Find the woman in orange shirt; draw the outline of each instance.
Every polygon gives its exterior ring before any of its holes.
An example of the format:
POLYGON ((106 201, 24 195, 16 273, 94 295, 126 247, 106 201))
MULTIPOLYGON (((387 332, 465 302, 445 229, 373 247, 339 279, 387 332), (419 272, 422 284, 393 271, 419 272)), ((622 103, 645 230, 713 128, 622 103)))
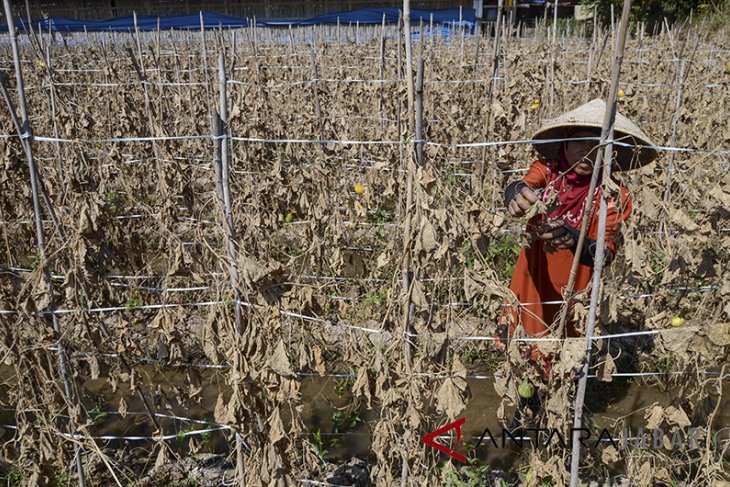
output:
MULTIPOLYGON (((602 100, 594 100, 549 122, 533 136, 533 140, 568 139, 560 142, 536 143, 536 150, 546 158, 534 162, 524 178, 509 185, 504 196, 509 215, 522 218, 540 198, 548 207, 548 213, 532 217, 527 223, 527 232, 535 236, 529 247, 522 249, 517 261, 510 287, 520 305, 506 307, 502 318, 509 321, 509 336, 513 336, 520 326, 527 337, 571 337, 580 336, 573 323, 568 322, 562 336, 558 336, 559 311, 564 299, 563 293, 568 281, 583 219, 589 218, 586 236, 580 256, 574 287, 576 291, 585 290, 591 281, 598 229, 598 214, 600 194, 600 179, 592 197, 594 201, 589 215, 584 214, 589 195, 589 186, 598 149, 598 139, 606 106, 602 100)), ((615 140, 627 143, 633 147, 616 146, 614 166, 617 170, 626 170, 651 162, 656 156, 656 151, 650 147, 654 145, 642 131, 626 118, 617 113, 614 128, 615 140)), ((632 212, 631 198, 627 189, 620 185, 619 197, 608 201, 605 266, 612 261, 620 244, 620 226, 632 212)), ((530 360, 542 365, 546 375, 549 373, 550 357, 546 357, 535 347, 531 347, 530 360)))

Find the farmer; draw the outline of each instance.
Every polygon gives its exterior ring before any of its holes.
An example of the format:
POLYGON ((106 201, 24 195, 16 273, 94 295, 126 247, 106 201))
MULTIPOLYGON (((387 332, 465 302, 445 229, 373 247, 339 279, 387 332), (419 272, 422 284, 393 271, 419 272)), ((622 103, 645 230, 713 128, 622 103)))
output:
MULTIPOLYGON (((533 137, 536 149, 544 158, 534 162, 522 180, 511 182, 505 191, 505 204, 510 215, 523 218, 539 199, 547 206, 547 214, 537 214, 528 220, 526 232, 534 237, 529 247, 522 249, 517 261, 510 287, 520 305, 506 307, 501 320, 512 337, 519 326, 523 330, 522 337, 572 337, 580 336, 573 323, 568 322, 562 336, 558 336, 560 309, 584 218, 589 218, 585 241, 579 256, 579 263, 573 290, 583 291, 590 282, 595 259, 600 193, 600 178, 594 195, 588 195, 590 182, 598 150, 598 140, 576 140, 588 137, 599 138, 606 107, 604 100, 596 99, 560 116, 544 125, 533 137), (588 197, 594 198, 589 216, 584 213, 588 197), (538 142, 552 139, 570 139, 566 141, 543 143, 538 142)), ((631 213, 631 198, 626 188, 619 186, 619 198, 609 199, 607 216, 605 266, 612 262, 620 243, 620 225, 631 213)), ((639 147, 626 147, 614 145, 613 171, 625 171, 651 162, 657 155, 653 148, 639 147)), ((614 128, 614 139, 635 146, 654 146, 652 142, 638 127, 625 117, 617 113, 614 128)), ((551 357, 544 355, 534 346, 529 349, 529 359, 549 374, 551 357)))

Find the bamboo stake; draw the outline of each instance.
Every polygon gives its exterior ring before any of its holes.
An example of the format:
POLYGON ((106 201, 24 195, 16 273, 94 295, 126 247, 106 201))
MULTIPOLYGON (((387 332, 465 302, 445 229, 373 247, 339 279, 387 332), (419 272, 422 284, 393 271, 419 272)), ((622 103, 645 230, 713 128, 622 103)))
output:
POLYGON ((294 56, 295 52, 294 41, 293 33, 291 24, 289 24, 288 31, 289 40, 290 48, 290 52, 291 56, 294 56))
MULTIPOLYGON (((607 210, 609 194, 604 189, 601 193, 599 215, 598 230, 590 305, 586 330, 587 347, 580 374, 575 400, 573 433, 572 438, 573 444, 571 460, 570 487, 579 487, 579 470, 581 446, 579 439, 585 396, 593 337, 601 283, 601 277, 604 264, 607 210)), ((605 142, 608 137, 613 138, 613 127, 615 119, 619 76, 624 53, 628 23, 631 6, 631 0, 625 0, 620 23, 618 44, 616 48, 612 71, 612 81, 601 134, 601 143, 605 142)), ((602 165, 603 176, 602 180, 604 184, 610 181, 613 150, 613 144, 610 139, 606 145, 602 161, 600 150, 597 156, 590 187, 587 202, 592 201, 599 168, 602 165)), ((574 270, 581 251, 590 212, 587 207, 584 217, 577 249, 575 254, 570 277, 574 279, 574 270)))
POLYGON ((460 31, 461 29, 460 47, 459 60, 463 69, 464 61, 464 54, 465 34, 465 30, 463 26, 463 11, 460 5, 459 25, 460 31))
MULTIPOLYGON (((133 18, 135 30, 135 37, 139 61, 139 74, 142 85, 145 105, 145 109, 149 125, 150 135, 154 137, 156 133, 149 94, 148 85, 148 79, 144 62, 140 38, 140 33, 138 27, 136 11, 133 14, 133 18)), ((155 157, 156 168, 159 176, 159 180, 158 189, 163 180, 162 171, 161 162, 159 154, 157 142, 153 139, 152 143, 153 153, 155 157)))
POLYGON ((415 132, 416 154, 416 162, 418 166, 423 166, 423 109, 424 87, 424 66, 423 51, 422 48, 419 52, 419 57, 417 67, 417 74, 415 90, 415 132))
POLYGON ((403 64, 402 60, 403 54, 403 46, 405 39, 403 19, 401 14, 399 10, 398 31, 397 54, 397 72, 398 80, 401 81, 403 80, 403 64))
POLYGON ((508 32, 507 38, 511 38, 512 37, 512 33, 513 27, 515 24, 515 2, 513 2, 511 8, 510 7, 509 19, 509 23, 505 25, 505 29, 509 29, 508 32))
POLYGON ((610 17, 611 27, 610 31, 611 35, 611 45, 615 50, 616 46, 615 23, 614 11, 614 7, 613 3, 611 3, 610 8, 610 17))
POLYGON ((421 16, 419 19, 419 28, 418 32, 419 36, 419 43, 418 41, 420 52, 422 53, 418 55, 422 55, 423 46, 424 42, 424 32, 423 25, 424 27, 423 19, 421 16))
POLYGON ((340 18, 338 15, 337 20, 336 31, 338 50, 338 55, 341 55, 341 48, 342 44, 341 33, 340 18))
MULTIPOLYGON (((685 70, 685 60, 682 60, 676 81, 677 91, 675 99, 670 146, 674 147, 676 143, 677 127, 680 116, 680 109, 682 101, 685 70)), ((674 161, 675 151, 670 151, 666 173, 664 193, 663 196, 664 208, 668 208, 671 196, 672 181, 674 177, 674 161)), ((666 223, 663 218, 660 224, 660 233, 664 233, 666 229, 666 223)))
POLYGON ((557 51, 557 30, 558 8, 558 0, 555 0, 554 4, 553 21, 552 28, 551 51, 550 76, 550 114, 554 115, 554 104, 555 82, 555 74, 557 51))
POLYGON ((597 67, 601 65, 600 63, 604 52, 607 45, 610 34, 610 33, 611 32, 607 31, 604 36, 599 53, 598 57, 594 65, 595 66, 597 67))
MULTIPOLYGON (((509 42, 503 41, 500 46, 501 52, 501 56, 503 57, 503 61, 500 66, 503 73, 501 82, 503 86, 508 87, 509 85, 509 61, 508 50, 509 42)), ((503 39, 505 38, 508 40, 510 37, 511 26, 509 24, 503 23, 503 27, 504 31, 502 34, 503 39)), ((496 186, 494 186, 494 187, 496 191, 496 186)))
POLYGON ((497 17, 495 27, 495 36, 492 57, 493 61, 491 78, 490 83, 487 83, 487 98, 491 106, 492 97, 494 86, 497 82, 496 78, 499 68, 500 43, 501 37, 501 22, 504 0, 498 0, 497 7, 497 17))
POLYGON ((248 30, 248 35, 251 45, 253 52, 253 60, 255 68, 256 78, 259 83, 261 82, 261 71, 259 59, 258 48, 258 37, 256 27, 255 17, 253 22, 248 30))
POLYGON ((430 14, 429 23, 429 48, 432 49, 433 47, 434 37, 434 33, 433 13, 430 14))
POLYGON ((410 133, 413 134, 415 125, 414 96, 412 56, 412 43, 410 11, 410 0, 404 0, 403 18, 403 22, 406 64, 405 75, 407 87, 408 99, 408 120, 410 133))
MULTIPOLYGON (((405 368, 408 375, 412 374, 412 343, 409 336, 413 331, 412 324, 415 312, 415 305, 412 299, 413 286, 419 279, 417 264, 413 258, 413 242, 416 228, 420 227, 420 217, 421 207, 416 203, 420 197, 414 197, 415 168, 413 162, 413 153, 415 148, 415 164, 421 166, 423 159, 422 145, 423 111, 423 30, 421 25, 420 30, 420 38, 421 42, 417 67, 417 78, 414 90, 412 72, 408 74, 407 79, 408 87, 415 99, 409 106, 409 115, 411 119, 415 118, 414 123, 409 126, 409 136, 415 137, 415 147, 408 147, 406 160, 407 168, 407 199, 405 212, 404 239, 404 255, 402 271, 405 296, 403 313, 404 327, 404 342, 405 368)), ((404 446, 402 455, 401 472, 401 486, 406 487, 409 483, 408 455, 406 453, 408 447, 404 446)), ((411 71, 411 60, 408 55, 412 40, 409 32, 406 42, 407 61, 407 70, 411 71)), ((404 0, 404 5, 408 4, 408 0, 404 0)))
POLYGON ((590 90, 592 78, 591 73, 593 59, 593 55, 596 43, 597 38, 594 31, 593 39, 589 50, 586 71, 586 84, 584 92, 584 100, 587 104, 590 98, 590 90))
POLYGON ((26 13, 27 17, 28 26, 25 31, 29 34, 30 45, 35 48, 36 54, 41 60, 43 57, 44 48, 42 40, 42 30, 39 24, 39 33, 41 34, 40 38, 37 36, 33 27, 33 22, 32 22, 30 9, 29 0, 25 0, 26 13))
POLYGON ((639 51, 639 57, 638 61, 640 68, 642 65, 642 59, 643 49, 645 30, 645 22, 641 22, 641 29, 639 39, 639 43, 638 47, 639 51))
POLYGON ((315 47, 312 44, 311 51, 312 86, 315 109, 315 112, 319 126, 319 136, 320 140, 324 140, 324 122, 322 115, 318 86, 319 80, 315 47))
MULTIPOLYGON (((396 111, 396 126, 399 143, 398 144, 398 152, 399 174, 406 175, 405 167, 403 142, 402 131, 403 126, 402 115, 402 97, 399 95, 396 111)), ((399 12, 398 29, 398 34, 396 38, 397 50, 396 75, 399 81, 402 81, 402 46, 404 41, 402 20, 399 12)), ((403 208, 403 198, 397 198, 396 209, 396 219, 402 222, 403 208)), ((407 289, 406 285, 403 289, 407 289)))
POLYGON ((258 59, 259 55, 258 50, 258 42, 257 25, 256 18, 254 15, 253 22, 251 28, 252 37, 251 35, 253 45, 254 57, 256 61, 256 62, 258 66, 258 59))
POLYGON ((230 72, 229 79, 235 79, 235 70, 237 55, 236 49, 237 39, 236 31, 234 29, 231 33, 231 44, 230 49, 231 55, 230 72))
POLYGON ((164 95, 162 83, 163 79, 162 75, 161 56, 161 38, 160 19, 158 16, 157 21, 155 36, 155 63, 157 68, 158 88, 158 92, 161 99, 164 95))
MULTIPOLYGON (((411 311, 411 263, 412 259, 411 252, 411 213, 413 202, 413 180, 412 147, 408 146, 406 150, 406 205, 404 209, 404 252, 402 265, 403 305, 403 330, 405 365, 407 374, 411 374, 412 350, 408 335, 411 329, 410 321, 411 311)), ((415 131, 414 92, 412 66, 412 44, 410 22, 410 0, 404 0, 403 17, 403 27, 406 57, 406 79, 408 98, 408 116, 409 138, 415 131)))
POLYGON ((474 61, 474 70, 476 71, 478 68, 481 43, 480 23, 481 19, 477 19, 476 28, 475 42, 474 61))
POLYGON ((212 100, 211 89, 208 76, 209 68, 208 60, 207 55, 207 49, 205 31, 205 26, 203 13, 201 10, 199 14, 200 22, 200 26, 201 48, 202 52, 204 69, 203 76, 206 92, 206 96, 209 102, 212 100))
POLYGON ((380 65, 379 78, 381 82, 379 89, 378 111, 381 119, 381 129, 383 132, 383 136, 385 139, 385 126, 386 126, 384 113, 383 112, 384 98, 385 82, 384 84, 385 76, 385 50, 386 46, 385 33, 386 17, 384 13, 382 19, 380 42, 380 65))
MULTIPOLYGON (((219 103, 219 114, 213 117, 214 121, 213 130, 216 141, 217 149, 215 153, 214 164, 216 176, 217 190, 219 201, 223 207, 226 236, 226 245, 229 261, 229 267, 230 279, 235 301, 235 327, 237 339, 241 337, 242 327, 241 294, 239 288, 240 279, 237 264, 237 257, 236 236, 230 194, 229 148, 227 102, 225 63, 225 56, 221 51, 218 62, 220 99, 219 103)), ((244 469, 243 450, 243 442, 240 434, 236 431, 237 484, 246 486, 246 478, 244 469)))
MULTIPOLYGON (((497 15, 495 27, 495 35, 492 56, 492 70, 490 79, 486 87, 487 88, 486 101, 489 108, 489 116, 484 134, 486 139, 490 136, 490 131, 493 127, 494 113, 492 109, 493 99, 495 87, 497 83, 497 76, 499 68, 501 31, 501 23, 503 4, 503 0, 498 0, 497 7, 497 15)), ((478 173, 478 191, 481 193, 484 187, 486 174, 486 165, 487 155, 490 150, 486 145, 481 149, 481 159, 482 163, 477 167, 478 173)), ((492 176, 496 182, 497 174, 497 168, 493 165, 492 176)), ((496 185, 494 185, 493 194, 493 206, 496 201, 495 195, 496 191, 496 185)))
MULTIPOLYGON (((4 8, 12 50, 23 133, 20 140, 26 139, 24 145, 30 176, 36 235, 38 250, 43 269, 43 276, 48 294, 53 296, 53 285, 51 275, 46 261, 45 244, 45 238, 42 220, 39 193, 39 181, 36 164, 33 156, 32 137, 32 130, 28 116, 23 78, 15 29, 12 12, 11 0, 4 0, 4 8)), ((58 316, 52 312, 51 314, 54 338, 57 343, 57 354, 60 374, 63 382, 63 390, 64 398, 70 411, 74 409, 75 400, 69 374, 70 367, 66 360, 64 347, 61 339, 62 335, 58 316)), ((86 484, 80 444, 74 443, 75 460, 79 486, 82 487, 86 484)), ((76 435, 76 426, 73 414, 69 414, 68 428, 71 434, 76 435)), ((51 311, 53 311, 53 304, 51 303, 51 311)))

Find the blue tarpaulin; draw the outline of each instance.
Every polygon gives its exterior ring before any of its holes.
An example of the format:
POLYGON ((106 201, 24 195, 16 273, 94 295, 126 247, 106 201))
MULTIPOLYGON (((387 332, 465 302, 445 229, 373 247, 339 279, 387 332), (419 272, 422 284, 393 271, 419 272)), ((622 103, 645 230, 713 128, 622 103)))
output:
MULTIPOLYGON (((401 8, 367 8, 344 12, 327 14, 303 20, 257 20, 256 25, 262 27, 277 27, 323 25, 339 24, 381 24, 384 17, 387 24, 395 24, 400 20, 401 8)), ((134 31, 134 16, 127 16, 118 18, 100 21, 77 20, 60 17, 55 17, 31 21, 34 29, 50 30, 58 32, 108 31, 134 31)), ((432 21, 437 25, 462 23, 461 25, 469 27, 473 25, 475 13, 473 9, 445 9, 432 11, 424 10, 411 10, 411 22, 428 24, 432 21)), ((201 14, 192 15, 160 16, 137 15, 137 24, 140 31, 152 31, 158 28, 163 30, 178 29, 201 29, 201 14)), ((202 12, 204 28, 226 28, 247 27, 251 24, 248 19, 236 18, 209 12, 202 12)), ((24 30, 28 21, 20 20, 16 22, 16 28, 24 30)), ((0 31, 7 32, 7 25, 1 25, 0 31)))

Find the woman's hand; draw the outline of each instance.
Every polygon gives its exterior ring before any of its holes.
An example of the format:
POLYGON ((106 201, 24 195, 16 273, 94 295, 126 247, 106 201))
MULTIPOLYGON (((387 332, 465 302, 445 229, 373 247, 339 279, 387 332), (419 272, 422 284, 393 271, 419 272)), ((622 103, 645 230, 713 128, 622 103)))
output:
POLYGON ((527 186, 522 188, 520 192, 515 195, 510 202, 507 209, 510 215, 514 217, 519 217, 524 216, 527 211, 538 199, 537 193, 530 187, 527 186))
POLYGON ((546 241, 546 250, 571 249, 577 244, 572 234, 565 228, 564 220, 559 220, 554 220, 541 222, 538 228, 538 238, 546 241))

